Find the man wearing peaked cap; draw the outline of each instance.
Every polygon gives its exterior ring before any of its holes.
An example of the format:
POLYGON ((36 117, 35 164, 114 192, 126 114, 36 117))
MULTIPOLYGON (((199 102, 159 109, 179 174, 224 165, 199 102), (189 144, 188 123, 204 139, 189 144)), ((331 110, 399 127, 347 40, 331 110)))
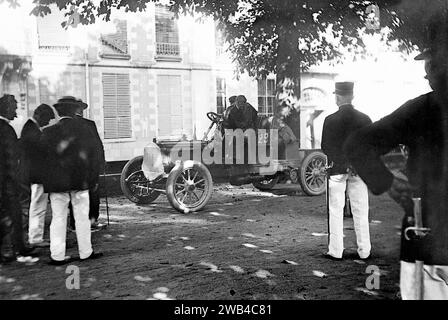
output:
POLYGON ((414 59, 425 61, 426 76, 432 91, 409 101, 392 113, 375 123, 362 129, 348 140, 345 147, 347 157, 374 194, 388 193, 404 210, 401 237, 400 270, 400 285, 401 295, 404 300, 425 299, 448 299, 448 214, 448 165, 448 135, 447 82, 447 61, 445 52, 426 49, 414 59), (409 152, 405 172, 390 171, 381 160, 382 156, 400 145, 407 145, 409 152), (414 203, 412 198, 421 198, 421 212, 423 227, 431 230, 425 237, 405 237, 408 227, 415 227, 414 203), (415 281, 417 273, 422 276, 422 281, 415 281))
POLYGON ((353 96, 354 84, 354 82, 336 82, 335 85, 335 90, 333 93, 337 95, 344 96, 353 96))
POLYGON ((346 191, 350 199, 358 248, 359 259, 369 259, 371 249, 368 214, 369 209, 367 188, 363 181, 352 169, 350 164, 343 151, 343 145, 348 137, 359 129, 371 123, 370 118, 353 107, 352 103, 354 86, 354 82, 336 82, 334 92, 339 110, 327 117, 324 121, 321 146, 328 159, 328 163, 331 167, 328 172, 328 179, 327 192, 329 237, 328 242, 328 252, 324 255, 331 260, 342 260, 344 248, 343 239, 343 216, 346 191))

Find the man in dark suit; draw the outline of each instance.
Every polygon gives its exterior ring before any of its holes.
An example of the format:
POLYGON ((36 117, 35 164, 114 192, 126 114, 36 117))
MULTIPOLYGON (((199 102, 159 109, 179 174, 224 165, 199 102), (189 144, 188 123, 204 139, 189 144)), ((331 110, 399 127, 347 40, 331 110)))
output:
POLYGON ((26 183, 31 186, 31 195, 29 209, 29 221, 28 240, 31 246, 41 247, 50 245, 43 241, 45 217, 48 201, 48 194, 44 192, 42 181, 42 174, 44 170, 43 156, 44 152, 40 144, 40 139, 42 132, 42 128, 48 125, 51 119, 55 118, 53 110, 50 106, 43 104, 36 108, 31 118, 27 121, 22 129, 20 141, 21 153, 21 157, 20 166, 24 181, 21 183, 26 183))
POLYGON ((258 120, 258 113, 253 106, 249 103, 247 101, 246 97, 243 95, 239 95, 237 98, 236 103, 237 107, 242 111, 244 124, 243 125, 242 129, 244 130, 249 129, 255 129, 257 128, 258 120))
POLYGON ((432 91, 409 101, 389 115, 369 126, 362 129, 348 139, 345 147, 346 153, 352 164, 374 194, 380 194, 388 191, 391 197, 404 208, 405 213, 402 225, 400 258, 401 262, 400 285, 401 295, 404 300, 419 299, 420 290, 416 285, 416 261, 422 261, 424 265, 423 279, 424 299, 448 299, 448 142, 447 73, 447 55, 444 50, 426 49, 414 59, 425 60, 426 79, 428 79, 432 91), (405 172, 391 172, 379 158, 401 144, 407 146, 409 151, 405 172), (430 233, 422 239, 405 239, 406 229, 414 226, 413 204, 412 197, 421 198, 423 227, 430 228, 430 233))
POLYGON ((258 121, 258 114, 254 107, 250 105, 244 95, 240 95, 236 97, 235 107, 229 107, 226 125, 228 129, 240 129, 244 130, 251 129, 256 129, 258 121))
POLYGON ((44 129, 41 138, 41 142, 46 151, 46 173, 43 181, 45 192, 49 193, 52 211, 52 221, 50 227, 50 245, 51 259, 50 264, 61 265, 71 261, 65 258, 68 205, 72 204, 74 214, 79 254, 81 260, 94 259, 103 255, 99 253, 95 253, 92 248, 89 216, 89 189, 93 187, 95 179, 94 174, 95 170, 91 165, 94 160, 96 151, 89 141, 91 132, 85 124, 76 119, 75 110, 78 103, 75 99, 62 98, 54 105, 60 117, 59 123, 44 129))
POLYGON ((22 220, 22 214, 18 198, 19 188, 18 174, 19 170, 19 149, 17 135, 9 122, 13 120, 17 115, 17 102, 14 96, 10 95, 4 95, 0 100, 0 250, 4 241, 8 236, 13 246, 13 252, 8 255, 0 255, 0 260, 4 262, 14 261, 17 254, 22 255, 29 254, 32 250, 26 247, 24 242, 22 220))
POLYGON ((356 110, 352 104, 354 82, 336 82, 335 87, 336 104, 340 107, 338 111, 328 116, 324 121, 321 146, 323 151, 327 156, 329 165, 332 166, 329 170, 328 192, 329 228, 329 239, 327 257, 334 260, 342 260, 344 247, 343 242, 343 217, 346 190, 350 199, 358 248, 358 254, 361 259, 367 259, 370 255, 371 247, 369 229, 368 210, 369 212, 368 195, 368 190, 366 186, 359 176, 351 169, 350 164, 343 152, 343 145, 350 134, 363 127, 371 123, 370 117, 356 110))
POLYGON ((224 112, 223 117, 224 122, 223 123, 222 130, 222 134, 224 134, 224 130, 227 129, 231 129, 232 124, 229 121, 229 116, 231 111, 235 108, 236 108, 236 100, 237 96, 231 96, 229 99, 229 105, 224 112))
MULTIPOLYGON (((83 115, 84 110, 87 109, 88 105, 78 98, 78 106, 75 110, 76 115, 76 119, 84 123, 89 129, 90 135, 89 142, 92 143, 95 152, 93 161, 91 165, 94 171, 91 175, 95 178, 93 182, 94 186, 89 191, 89 200, 90 204, 89 217, 91 224, 92 231, 98 230, 104 227, 105 225, 98 223, 100 202, 99 187, 99 180, 100 174, 104 172, 105 158, 103 144, 94 121, 84 118, 83 115)), ((73 215, 70 213, 71 225, 74 230, 74 222, 73 215)))

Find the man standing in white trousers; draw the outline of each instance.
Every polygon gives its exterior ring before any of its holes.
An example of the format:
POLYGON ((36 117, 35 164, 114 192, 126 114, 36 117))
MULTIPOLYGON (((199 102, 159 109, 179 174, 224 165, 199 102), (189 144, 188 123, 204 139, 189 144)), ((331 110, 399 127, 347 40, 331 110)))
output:
POLYGON ((65 256, 66 250, 67 219, 69 210, 68 206, 71 201, 75 222, 79 256, 82 261, 101 257, 102 253, 95 253, 92 248, 89 214, 89 190, 96 180, 93 164, 95 159, 95 145, 91 142, 89 128, 75 117, 75 112, 78 107, 78 101, 73 97, 60 98, 54 106, 61 118, 58 123, 44 130, 41 139, 42 144, 46 150, 46 172, 44 182, 45 191, 50 194, 52 213, 52 221, 50 227, 50 265, 63 265, 73 260, 65 256))
POLYGON ((22 129, 20 141, 21 153, 21 170, 25 175, 26 183, 31 186, 31 199, 29 209, 29 221, 28 242, 33 247, 44 247, 49 246, 49 242, 44 242, 44 231, 45 215, 47 210, 48 200, 48 194, 44 192, 44 188, 42 182, 42 173, 44 172, 43 161, 44 152, 40 144, 40 138, 42 134, 42 128, 48 125, 51 119, 55 118, 53 110, 50 106, 43 104, 37 107, 34 112, 32 117, 27 121, 22 129))
POLYGON ((338 111, 330 115, 325 119, 323 129, 321 146, 323 151, 327 156, 330 167, 329 172, 328 194, 329 236, 328 251, 324 256, 333 260, 342 260, 344 248, 343 237, 343 221, 346 190, 349 197, 353 217, 358 249, 357 251, 360 259, 369 259, 371 248, 369 229, 369 223, 368 214, 369 210, 368 195, 368 189, 362 180, 352 169, 343 151, 343 147, 344 143, 350 134, 363 127, 372 123, 368 116, 356 110, 352 104, 354 83, 352 82, 335 82, 335 88, 336 104, 340 107, 338 111))

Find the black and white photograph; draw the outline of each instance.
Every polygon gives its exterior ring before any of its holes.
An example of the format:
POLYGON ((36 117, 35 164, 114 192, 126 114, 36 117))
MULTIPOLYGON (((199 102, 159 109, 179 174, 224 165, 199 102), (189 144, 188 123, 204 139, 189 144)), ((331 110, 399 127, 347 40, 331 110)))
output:
POLYGON ((305 301, 365 301, 448 300, 448 0, 7 0, 0 0, 0 300, 151 300, 144 308, 164 303, 160 319, 212 318, 222 316, 251 316, 263 318, 281 313, 279 300, 294 301, 284 307, 297 309, 305 301))

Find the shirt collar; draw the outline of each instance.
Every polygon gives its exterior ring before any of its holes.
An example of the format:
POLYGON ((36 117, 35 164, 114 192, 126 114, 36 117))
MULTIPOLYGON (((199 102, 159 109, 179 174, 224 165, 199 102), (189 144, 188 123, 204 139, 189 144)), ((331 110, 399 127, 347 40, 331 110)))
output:
POLYGON ((6 121, 9 125, 10 121, 10 120, 2 116, 0 116, 0 119, 6 121))
POLYGON ((345 104, 341 105, 340 104, 339 109, 343 108, 352 107, 354 106, 350 103, 345 104))
POLYGON ((39 124, 35 118, 34 117, 30 117, 30 120, 34 122, 40 131, 42 131, 43 127, 42 129, 39 124))

